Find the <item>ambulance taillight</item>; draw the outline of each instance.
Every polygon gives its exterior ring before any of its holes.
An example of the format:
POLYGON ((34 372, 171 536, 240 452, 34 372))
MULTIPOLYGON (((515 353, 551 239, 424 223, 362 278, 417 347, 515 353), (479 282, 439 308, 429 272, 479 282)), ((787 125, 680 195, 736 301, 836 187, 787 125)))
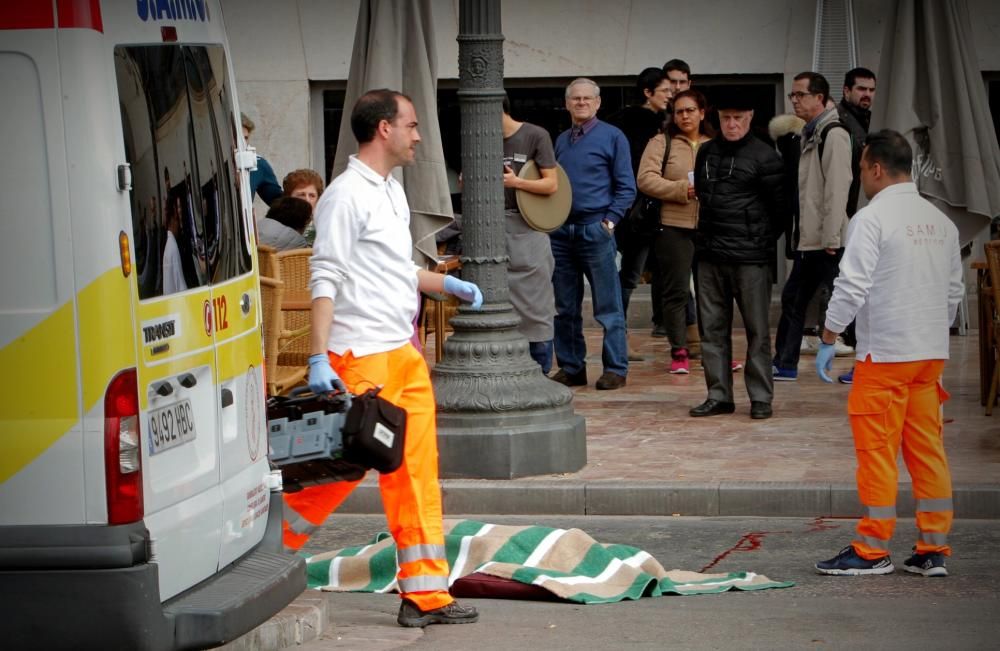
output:
POLYGON ((112 379, 105 394, 105 462, 108 520, 110 525, 130 523, 143 519, 143 507, 139 415, 136 369, 129 369, 121 372, 112 379))

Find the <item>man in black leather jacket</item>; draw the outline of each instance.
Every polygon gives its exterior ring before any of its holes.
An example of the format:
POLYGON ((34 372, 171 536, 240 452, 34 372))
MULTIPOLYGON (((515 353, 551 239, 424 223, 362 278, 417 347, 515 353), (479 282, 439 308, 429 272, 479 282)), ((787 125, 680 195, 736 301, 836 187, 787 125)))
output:
POLYGON ((749 133, 753 112, 746 99, 730 93, 719 100, 720 135, 700 148, 695 163, 695 189, 700 205, 698 231, 696 237, 698 319, 702 327, 702 352, 708 395, 704 403, 690 410, 690 415, 696 417, 733 413, 735 409, 731 368, 733 301, 738 305, 745 326, 748 345, 745 380, 751 403, 750 416, 756 420, 772 416, 773 383, 768 309, 771 292, 771 268, 776 259, 775 242, 783 231, 788 209, 783 197, 782 162, 774 149, 749 133))

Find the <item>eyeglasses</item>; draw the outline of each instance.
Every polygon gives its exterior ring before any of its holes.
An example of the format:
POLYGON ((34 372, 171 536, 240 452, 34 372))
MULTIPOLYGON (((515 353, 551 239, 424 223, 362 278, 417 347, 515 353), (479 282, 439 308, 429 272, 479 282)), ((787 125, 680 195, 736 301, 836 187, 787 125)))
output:
POLYGON ((593 101, 597 98, 594 96, 571 96, 567 98, 570 102, 579 103, 588 103, 593 101))
POLYGON ((800 91, 794 91, 787 94, 787 96, 790 101, 800 100, 807 96, 812 96, 817 93, 812 93, 800 91))

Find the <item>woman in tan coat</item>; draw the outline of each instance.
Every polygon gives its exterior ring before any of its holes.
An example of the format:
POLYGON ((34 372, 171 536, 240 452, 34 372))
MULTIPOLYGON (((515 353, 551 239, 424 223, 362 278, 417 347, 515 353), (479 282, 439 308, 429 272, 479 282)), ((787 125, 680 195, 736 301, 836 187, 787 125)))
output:
POLYGON ((658 298, 663 301, 663 320, 671 346, 670 373, 688 374, 690 369, 685 316, 694 251, 694 236, 698 218, 698 204, 693 185, 693 171, 698 147, 712 138, 711 127, 705 121, 706 99, 701 92, 692 89, 676 94, 673 104, 673 116, 665 134, 659 134, 649 141, 641 159, 637 179, 638 190, 648 196, 661 200, 661 227, 654 240, 653 249, 658 267, 663 275, 663 296, 658 298))

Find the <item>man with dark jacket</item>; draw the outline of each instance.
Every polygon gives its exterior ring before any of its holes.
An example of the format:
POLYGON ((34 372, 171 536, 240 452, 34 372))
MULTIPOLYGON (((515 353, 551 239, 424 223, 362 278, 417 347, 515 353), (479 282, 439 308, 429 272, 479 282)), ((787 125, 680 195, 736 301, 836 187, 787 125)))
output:
POLYGON ((735 299, 745 325, 748 346, 745 381, 751 402, 750 416, 757 420, 772 416, 773 382, 770 365, 769 309, 771 288, 770 270, 775 258, 775 242, 783 231, 787 208, 783 194, 781 160, 774 149, 749 133, 753 111, 746 98, 736 94, 729 94, 718 101, 721 134, 698 150, 695 166, 695 189, 700 205, 698 229, 696 239, 698 319, 702 329, 702 352, 708 395, 707 399, 688 413, 694 417, 734 413, 732 368, 732 306, 735 299))
POLYGON ((860 187, 860 154, 869 130, 871 117, 871 108, 876 88, 876 77, 872 71, 862 67, 849 70, 845 75, 842 100, 837 107, 840 120, 850 133, 852 141, 852 169, 853 179, 848 197, 847 212, 849 218, 857 211, 860 187))
MULTIPOLYGON (((837 108, 840 120, 851 134, 852 144, 852 168, 853 180, 848 194, 847 215, 849 219, 856 213, 861 182, 860 175, 860 166, 861 152, 869 131, 871 115, 871 107, 875 93, 876 81, 875 74, 869 69, 859 67, 846 72, 842 99, 837 108)), ((854 321, 844 330, 843 337, 845 344, 853 349, 857 343, 854 321)), ((844 384, 853 384, 853 368, 849 372, 839 375, 838 380, 844 384)))

